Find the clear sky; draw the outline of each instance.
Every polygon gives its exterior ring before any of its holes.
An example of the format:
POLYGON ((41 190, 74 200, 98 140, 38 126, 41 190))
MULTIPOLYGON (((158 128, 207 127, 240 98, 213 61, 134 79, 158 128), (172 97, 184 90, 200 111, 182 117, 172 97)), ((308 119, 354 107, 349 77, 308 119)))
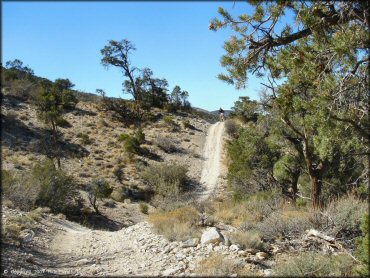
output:
POLYGON ((217 74, 223 71, 219 61, 223 52, 223 42, 229 38, 231 31, 226 29, 216 32, 210 31, 208 27, 210 20, 218 15, 217 10, 220 5, 235 15, 253 12, 245 2, 189 2, 19 2, 3 2, 2 11, 2 63, 18 58, 33 69, 36 75, 54 80, 58 78, 69 78, 78 90, 94 93, 97 88, 103 89, 111 96, 130 97, 122 93, 122 74, 114 67, 107 71, 100 63, 101 56, 100 51, 110 39, 119 40, 126 38, 135 44, 137 50, 133 53, 132 60, 133 64, 140 68, 148 67, 152 69, 155 77, 168 79, 170 91, 176 85, 189 92, 189 99, 193 106, 215 111, 218 107, 229 109, 240 96, 248 96, 256 100, 261 81, 251 77, 247 89, 239 91, 216 78, 217 74))

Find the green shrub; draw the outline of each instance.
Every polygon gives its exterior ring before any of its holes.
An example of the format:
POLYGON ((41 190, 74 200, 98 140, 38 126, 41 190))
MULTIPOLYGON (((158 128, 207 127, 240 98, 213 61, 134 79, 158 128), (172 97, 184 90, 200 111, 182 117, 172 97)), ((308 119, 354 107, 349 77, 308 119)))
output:
POLYGON ((157 165, 153 165, 146 168, 141 174, 141 178, 149 185, 155 190, 156 194, 163 196, 175 195, 185 191, 186 187, 187 175, 188 168, 186 166, 177 164, 161 164, 157 165))
POLYGON ((69 210, 74 206, 74 202, 78 195, 77 184, 73 178, 74 177, 69 176, 62 171, 56 169, 54 163, 50 160, 46 160, 36 165, 32 168, 30 183, 40 188, 40 191, 36 203, 37 205, 50 208, 54 212, 68 213, 69 210))
POLYGON ((129 136, 124 142, 124 148, 126 152, 130 155, 137 154, 140 152, 140 144, 136 137, 129 136))
POLYGON ((87 145, 92 143, 92 141, 87 134, 81 133, 79 133, 75 136, 81 139, 81 142, 83 145, 87 145))
POLYGON ((194 129, 194 126, 189 123, 191 122, 187 119, 185 120, 183 120, 182 123, 184 128, 190 129, 194 129))
POLYGON ((118 141, 123 142, 130 137, 130 135, 123 133, 119 135, 118 140, 118 141))
POLYGON ((175 123, 173 117, 169 115, 165 115, 163 119, 166 124, 170 125, 174 125, 175 123))
POLYGON ((165 115, 167 116, 164 116, 163 120, 169 129, 171 131, 176 132, 174 131, 179 131, 179 125, 175 122, 173 117, 169 115, 165 115))
POLYGON ((102 200, 102 198, 106 198, 110 196, 113 190, 114 189, 109 186, 109 184, 106 180, 102 179, 97 179, 93 180, 89 187, 89 194, 88 196, 90 203, 98 214, 100 213, 98 209, 98 202, 97 204, 98 199, 102 200))
POLYGON ((357 238, 357 248, 356 252, 358 259, 364 264, 361 266, 356 267, 356 272, 363 276, 368 276, 369 274, 369 267, 368 269, 369 263, 369 215, 368 214, 364 215, 363 220, 361 225, 362 237, 357 238))
POLYGON ((144 203, 140 203, 139 206, 140 212, 142 212, 144 214, 148 214, 148 209, 149 209, 148 205, 144 203))
POLYGON ((273 270, 275 275, 283 277, 293 276, 294 277, 308 277, 331 276, 343 277, 346 276, 351 276, 351 269, 353 264, 352 260, 349 256, 343 255, 334 256, 324 255, 309 252, 300 254, 291 258, 287 261, 278 261, 275 266, 273 270))
POLYGON ((73 127, 72 126, 65 118, 61 117, 57 117, 56 120, 56 125, 60 127, 67 128, 73 127))
POLYGON ((138 128, 135 133, 134 136, 137 140, 140 145, 144 143, 145 143, 145 134, 143 132, 142 128, 138 128))

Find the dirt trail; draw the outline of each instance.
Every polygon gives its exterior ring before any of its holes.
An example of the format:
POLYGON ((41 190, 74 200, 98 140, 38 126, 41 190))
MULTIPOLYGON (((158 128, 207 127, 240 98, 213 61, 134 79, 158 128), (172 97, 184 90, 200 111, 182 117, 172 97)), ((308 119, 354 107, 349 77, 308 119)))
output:
MULTIPOLYGON (((97 275, 101 276, 114 275, 157 275, 190 274, 194 270, 199 258, 209 251, 196 248, 189 248, 185 249, 179 248, 179 243, 169 241, 162 236, 155 233, 148 222, 144 221, 118 231, 112 232, 97 230, 91 230, 80 225, 63 219, 57 225, 57 234, 51 238, 45 253, 54 257, 53 263, 46 268, 49 273, 67 275, 97 275)), ((220 171, 220 164, 224 126, 220 121, 210 126, 204 147, 204 161, 201 182, 205 189, 199 193, 199 200, 208 198, 216 188, 220 171)))
POLYGON ((199 199, 203 200, 209 197, 214 191, 217 185, 218 180, 220 172, 220 163, 222 147, 222 137, 224 130, 224 122, 217 122, 210 127, 208 133, 204 148, 204 161, 202 173, 200 182, 205 186, 205 190, 201 193, 199 199))

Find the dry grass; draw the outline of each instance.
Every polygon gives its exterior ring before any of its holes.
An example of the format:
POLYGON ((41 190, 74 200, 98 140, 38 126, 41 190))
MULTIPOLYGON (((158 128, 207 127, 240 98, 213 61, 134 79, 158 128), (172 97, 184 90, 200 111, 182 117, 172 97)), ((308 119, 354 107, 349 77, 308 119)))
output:
POLYGON ((155 229, 158 233, 163 235, 171 241, 176 240, 185 240, 199 235, 200 232, 195 224, 198 222, 199 216, 198 212, 194 208, 190 207, 183 207, 167 212, 160 212, 154 213, 149 216, 149 221, 153 224, 155 229))
POLYGON ((248 269, 245 264, 227 258, 222 255, 218 254, 212 254, 211 256, 203 260, 198 264, 198 268, 196 269, 196 273, 202 276, 218 276, 222 277, 229 276, 237 274, 239 276, 255 276, 255 274, 248 269))
POLYGON ((244 232, 236 231, 238 232, 229 233, 228 236, 232 244, 237 244, 240 246, 245 249, 250 248, 262 250, 264 249, 264 245, 258 233, 257 232, 249 231, 244 232))

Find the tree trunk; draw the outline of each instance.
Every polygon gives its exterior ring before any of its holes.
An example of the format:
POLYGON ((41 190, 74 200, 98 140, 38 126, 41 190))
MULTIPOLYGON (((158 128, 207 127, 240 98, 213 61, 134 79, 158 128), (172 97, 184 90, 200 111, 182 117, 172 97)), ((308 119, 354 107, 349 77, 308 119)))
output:
POLYGON ((296 202, 298 190, 298 185, 297 187, 299 177, 300 175, 300 170, 299 170, 292 172, 291 183, 291 187, 292 201, 294 206, 296 206, 296 202))
POLYGON ((320 201, 322 186, 322 178, 323 166, 321 162, 320 162, 318 166, 314 166, 313 164, 311 151, 309 150, 307 141, 306 138, 303 142, 303 150, 306 164, 310 178, 311 184, 311 197, 312 205, 314 209, 319 209, 321 206, 321 199, 320 201))

